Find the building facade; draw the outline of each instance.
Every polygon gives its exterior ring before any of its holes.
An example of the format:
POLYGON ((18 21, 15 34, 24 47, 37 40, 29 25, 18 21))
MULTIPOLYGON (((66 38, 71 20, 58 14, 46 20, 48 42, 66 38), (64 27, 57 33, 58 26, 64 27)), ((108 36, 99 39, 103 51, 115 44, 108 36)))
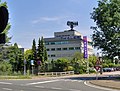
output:
MULTIPOLYGON (((85 52, 82 50, 84 49, 83 44, 83 38, 82 34, 75 30, 66 30, 68 31, 58 32, 54 32, 54 37, 52 38, 44 38, 45 44, 45 46, 47 50, 48 55, 48 59, 50 60, 54 59, 54 60, 59 58, 63 58, 64 57, 69 58, 74 55, 75 52, 79 52, 81 53, 85 52)), ((93 49, 91 43, 92 42, 89 38, 88 40, 88 53, 89 55, 93 54, 93 49)))

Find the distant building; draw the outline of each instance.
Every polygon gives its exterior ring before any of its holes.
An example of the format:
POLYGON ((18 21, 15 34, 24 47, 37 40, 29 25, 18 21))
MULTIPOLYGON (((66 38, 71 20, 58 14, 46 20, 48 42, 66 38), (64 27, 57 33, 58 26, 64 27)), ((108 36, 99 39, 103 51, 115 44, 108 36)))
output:
MULTIPOLYGON (((48 57, 49 60, 56 59, 60 58, 65 57, 69 58, 74 55, 75 52, 79 52, 81 53, 85 52, 82 50, 84 50, 83 43, 83 38, 82 34, 75 30, 66 30, 68 31, 58 32, 54 32, 54 37, 50 38, 44 38, 46 49, 47 49, 48 57)), ((93 53, 93 48, 91 44, 92 41, 89 39, 88 40, 88 55, 94 54, 93 53)))

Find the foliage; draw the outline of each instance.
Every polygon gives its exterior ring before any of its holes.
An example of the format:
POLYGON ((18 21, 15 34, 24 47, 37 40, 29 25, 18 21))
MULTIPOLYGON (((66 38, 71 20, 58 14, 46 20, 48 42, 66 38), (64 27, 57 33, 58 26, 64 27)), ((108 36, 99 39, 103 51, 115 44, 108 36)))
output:
POLYGON ((53 65, 54 63, 53 69, 52 67, 52 71, 59 71, 57 72, 67 71, 68 70, 69 60, 65 58, 59 58, 61 59, 56 59, 58 60, 54 61, 53 65))
POLYGON ((14 46, 12 46, 8 47, 8 55, 10 64, 12 65, 13 71, 14 73, 14 71, 18 72, 19 71, 23 71, 23 66, 24 62, 23 64, 24 60, 24 56, 22 52, 18 47, 17 43, 15 43, 14 46))
POLYGON ((95 63, 96 63, 97 57, 94 55, 90 56, 89 56, 88 62, 89 60, 89 67, 94 67, 95 63))
POLYGON ((37 55, 36 46, 36 42, 34 38, 32 48, 32 59, 36 61, 37 55))
POLYGON ((93 36, 92 34, 93 43, 94 47, 95 47, 102 50, 105 54, 108 54, 108 57, 112 58, 116 56, 119 56, 120 58, 120 21, 119 23, 120 17, 120 0, 99 0, 98 3, 98 7, 93 9, 93 12, 91 14, 91 19, 93 19, 96 24, 96 26, 92 27, 91 27, 94 31, 93 36))
POLYGON ((30 50, 26 50, 24 53, 24 57, 26 61, 26 69, 29 70, 30 70, 31 63, 30 62, 32 59, 32 49, 28 49, 30 50))
POLYGON ((12 72, 12 65, 10 63, 3 61, 1 62, 0 63, 0 75, 10 75, 12 72))
POLYGON ((70 63, 72 67, 73 65, 74 71, 74 72, 78 74, 79 73, 84 72, 84 71, 86 68, 86 62, 83 57, 83 54, 79 52, 76 52, 71 59, 71 63, 70 63), (81 70, 82 70, 82 71, 81 72, 81 70))
POLYGON ((29 76, 0 76, 0 79, 31 79, 31 77, 29 76))

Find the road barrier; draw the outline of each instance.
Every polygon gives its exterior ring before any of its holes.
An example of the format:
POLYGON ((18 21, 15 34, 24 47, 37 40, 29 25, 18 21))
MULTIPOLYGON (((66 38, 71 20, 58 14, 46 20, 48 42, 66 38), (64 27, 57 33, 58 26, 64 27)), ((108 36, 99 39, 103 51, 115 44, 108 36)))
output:
POLYGON ((41 72, 43 73, 38 73, 38 75, 53 76, 61 76, 70 75, 74 75, 74 71, 69 71, 65 72, 43 72, 45 73, 41 72))

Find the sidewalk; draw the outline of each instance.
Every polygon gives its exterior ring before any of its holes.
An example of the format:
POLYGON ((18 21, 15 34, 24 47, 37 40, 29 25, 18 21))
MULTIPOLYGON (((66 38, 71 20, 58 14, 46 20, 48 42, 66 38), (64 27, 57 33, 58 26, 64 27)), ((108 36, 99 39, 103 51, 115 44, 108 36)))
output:
POLYGON ((120 90, 120 81, 114 80, 93 80, 88 82, 91 83, 91 84, 99 86, 104 87, 115 89, 116 89, 120 90))
MULTIPOLYGON (((101 79, 101 80, 91 80, 91 81, 89 81, 89 83, 93 84, 93 85, 97 85, 97 86, 106 87, 107 88, 117 89, 120 90, 120 71, 117 72, 113 72, 113 73, 112 72, 109 72, 109 73, 103 73, 103 75, 101 75, 101 76, 119 76, 119 79, 112 79, 112 78, 108 78, 108 79, 101 79)), ((100 77, 100 76, 99 77, 100 77)))

